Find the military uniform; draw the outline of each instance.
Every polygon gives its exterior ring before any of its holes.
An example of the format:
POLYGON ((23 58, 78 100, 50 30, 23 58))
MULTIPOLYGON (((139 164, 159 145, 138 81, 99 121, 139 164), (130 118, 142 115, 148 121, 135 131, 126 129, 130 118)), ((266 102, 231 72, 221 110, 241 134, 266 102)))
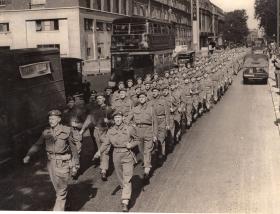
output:
POLYGON ((119 126, 115 125, 108 130, 106 137, 102 145, 101 149, 101 153, 102 153, 110 149, 111 145, 113 148, 113 161, 117 177, 122 187, 122 202, 127 205, 131 197, 132 190, 132 186, 131 181, 133 174, 134 164, 136 159, 134 154, 131 150, 127 148, 127 144, 131 144, 131 148, 137 145, 137 142, 133 141, 131 131, 129 126, 123 123, 119 126))
MULTIPOLYGON (((169 109, 170 115, 170 119, 169 128, 171 136, 171 138, 170 140, 169 138, 172 148, 174 143, 175 127, 175 115, 178 109, 178 103, 176 101, 175 97, 171 95, 170 90, 169 93, 167 95, 163 95, 163 98, 167 103, 169 109)), ((162 87, 163 91, 166 87, 169 90, 168 86, 166 85, 165 85, 162 87)))
POLYGON ((197 80, 194 76, 191 80, 192 81, 192 85, 191 92, 193 99, 193 106, 195 111, 194 118, 195 119, 197 119, 199 108, 199 90, 197 80))
POLYGON ((204 82, 206 94, 206 98, 205 103, 207 110, 210 110, 212 105, 211 100, 212 100, 213 92, 213 83, 211 78, 207 73, 204 77, 204 82))
POLYGON ((181 103, 181 107, 184 111, 185 116, 187 120, 187 125, 190 126, 192 122, 192 118, 193 102, 191 87, 191 83, 189 79, 187 77, 183 86, 183 90, 181 96, 182 96, 181 103))
POLYGON ((214 102, 218 102, 220 94, 219 96, 219 76, 217 67, 215 67, 212 72, 212 73, 211 77, 212 75, 213 85, 213 94, 214 102))
MULTIPOLYGON (((175 126, 174 135, 176 139, 177 143, 178 142, 182 132, 181 127, 181 122, 183 110, 181 107, 180 103, 182 99, 181 96, 181 90, 180 90, 177 88, 176 87, 174 88, 171 87, 170 94, 171 92, 171 97, 172 95, 175 99, 174 100, 176 106, 178 106, 174 113, 174 118, 175 126)), ((169 84, 174 85, 175 85, 175 82, 173 81, 169 84)))
MULTIPOLYGON (((166 142, 165 140, 167 136, 167 129, 165 129, 169 126, 170 122, 170 114, 167 102, 163 98, 158 95, 158 97, 152 99, 151 101, 151 105, 153 106, 155 113, 157 117, 158 125, 158 141, 160 142, 161 150, 161 155, 165 156, 166 154, 166 142)), ((151 90, 156 90, 160 91, 160 89, 156 87, 151 90)))
MULTIPOLYGON (((98 105, 87 118, 85 122, 84 123, 82 130, 84 130, 91 124, 95 125, 94 126, 94 136, 99 152, 100 152, 101 143, 102 144, 109 127, 110 127, 111 123, 112 115, 113 111, 112 108, 104 104, 105 105, 100 106, 98 105), (107 119, 109 123, 107 123, 103 120, 107 119)), ((102 173, 104 173, 108 170, 109 164, 109 150, 107 151, 102 153, 100 161, 100 168, 102 173)))
MULTIPOLYGON (((66 200, 68 193, 68 182, 70 178, 70 169, 78 163, 78 152, 75 143, 81 139, 79 138, 75 138, 77 135, 71 133, 70 127, 59 125, 54 128, 46 128, 39 139, 28 151, 27 156, 31 156, 39 150, 44 143, 48 158, 47 167, 52 183, 56 192, 56 200, 55 205, 53 209, 55 211, 64 211, 65 209, 66 200)), ((54 112, 50 114, 57 114, 54 112)))
POLYGON ((151 154, 154 146, 153 142, 153 138, 158 136, 158 123, 157 118, 155 112, 153 108, 150 104, 146 102, 147 103, 137 105, 137 106, 133 108, 129 115, 128 120, 128 122, 132 122, 135 126, 135 131, 134 138, 139 147, 141 154, 143 154, 144 164, 145 170, 148 171, 150 170, 152 166, 151 163, 151 154))

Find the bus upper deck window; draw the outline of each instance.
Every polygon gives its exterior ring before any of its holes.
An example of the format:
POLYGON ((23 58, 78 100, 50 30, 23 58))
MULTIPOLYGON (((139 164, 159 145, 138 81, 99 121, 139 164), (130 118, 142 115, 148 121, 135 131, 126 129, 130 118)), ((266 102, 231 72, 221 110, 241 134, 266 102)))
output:
POLYGON ((131 27, 131 34, 138 34, 145 33, 146 32, 146 28, 145 24, 134 24, 136 25, 132 24, 131 27))
POLYGON ((118 57, 116 58, 117 62, 121 62, 121 57, 118 57))

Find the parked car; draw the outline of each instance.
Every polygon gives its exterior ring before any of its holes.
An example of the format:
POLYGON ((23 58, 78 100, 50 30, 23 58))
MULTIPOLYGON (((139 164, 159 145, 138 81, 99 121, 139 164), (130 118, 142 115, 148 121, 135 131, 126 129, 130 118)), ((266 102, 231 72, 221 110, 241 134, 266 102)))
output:
POLYGON ((263 54, 249 54, 244 57, 243 72, 243 83, 246 84, 250 81, 252 80, 253 81, 257 80, 258 81, 263 81, 266 85, 269 76, 268 72, 269 66, 269 60, 267 55, 263 54))

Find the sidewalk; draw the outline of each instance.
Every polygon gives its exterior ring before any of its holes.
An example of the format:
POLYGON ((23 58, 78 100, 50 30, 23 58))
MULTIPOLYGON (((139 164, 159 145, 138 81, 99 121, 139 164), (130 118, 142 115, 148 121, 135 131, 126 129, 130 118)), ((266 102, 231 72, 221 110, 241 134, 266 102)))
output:
POLYGON ((273 64, 271 63, 270 62, 269 71, 269 76, 268 83, 270 87, 270 90, 272 98, 275 115, 275 123, 278 127, 279 133, 280 136, 280 114, 279 110, 280 102, 279 90, 276 86, 275 73, 274 75, 275 68, 273 64))

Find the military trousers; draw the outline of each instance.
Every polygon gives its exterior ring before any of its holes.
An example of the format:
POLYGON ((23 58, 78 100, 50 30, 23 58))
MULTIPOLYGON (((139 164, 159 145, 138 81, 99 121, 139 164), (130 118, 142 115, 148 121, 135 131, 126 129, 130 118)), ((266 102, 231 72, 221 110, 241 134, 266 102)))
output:
POLYGON ((193 98, 193 106, 196 112, 197 110, 198 112, 199 104, 199 95, 194 95, 193 98))
POLYGON ((217 102, 219 99, 220 94, 219 91, 219 86, 218 82, 215 82, 213 92, 213 97, 215 102, 217 102))
POLYGON ((161 151, 162 156, 163 155, 166 155, 166 140, 167 134, 166 125, 167 127, 166 121, 166 117, 164 116, 156 118, 158 119, 158 140, 161 151))
POLYGON ((63 211, 65 210, 65 206, 68 193, 68 184, 70 177, 70 160, 62 160, 52 159, 48 159, 47 167, 51 181, 54 187, 56 194, 56 199, 53 211, 63 211))
POLYGON ((206 91, 206 97, 205 104, 207 109, 210 110, 211 106, 212 106, 212 102, 211 102, 213 94, 213 91, 210 89, 206 91))
POLYGON ((188 123, 191 123, 192 121, 192 117, 193 103, 191 95, 190 97, 186 97, 188 98, 186 99, 184 104, 185 108, 184 111, 185 109, 184 113, 185 111, 185 116, 187 120, 188 123))
POLYGON ((127 149, 121 149, 115 148, 113 154, 113 162, 117 177, 122 187, 122 200, 130 200, 132 191, 132 187, 131 180, 133 176, 134 164, 135 163, 133 157, 131 153, 132 152, 127 149))
MULTIPOLYGON (((100 168, 102 172, 106 172, 108 170, 109 166, 109 152, 110 148, 108 147, 104 152, 100 154, 100 168)), ((107 132, 107 130, 102 128, 95 128, 94 131, 95 142, 96 142, 98 149, 99 150, 107 132)))
POLYGON ((138 144, 139 150, 142 155, 143 160, 145 169, 146 168, 150 168, 152 167, 151 163, 151 159, 152 153, 154 147, 153 138, 153 127, 149 125, 137 125, 135 129, 135 134, 134 139, 137 144, 138 144))

